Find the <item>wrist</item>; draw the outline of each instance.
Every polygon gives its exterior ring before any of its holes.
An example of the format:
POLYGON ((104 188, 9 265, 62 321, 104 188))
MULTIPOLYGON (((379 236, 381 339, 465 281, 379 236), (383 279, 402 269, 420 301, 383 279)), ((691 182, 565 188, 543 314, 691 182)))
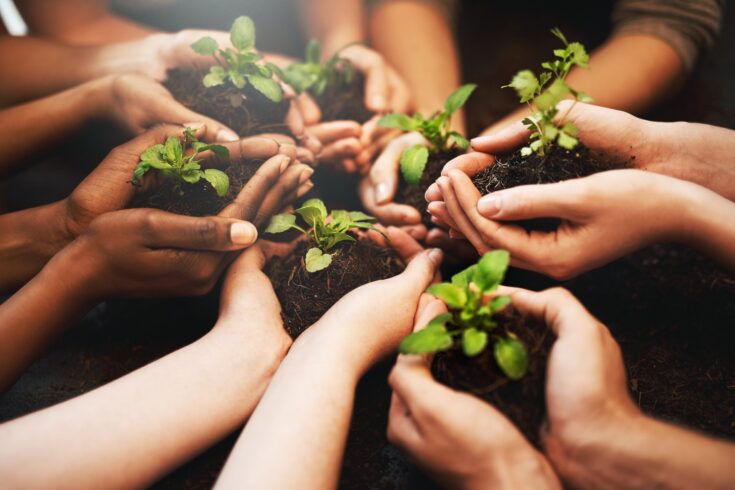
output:
MULTIPOLYGON (((316 362, 327 364, 334 369, 339 369, 340 375, 344 376, 356 383, 371 364, 365 351, 353 350, 349 348, 353 341, 348 338, 337 329, 331 329, 329 324, 320 320, 301 334, 293 344, 292 351, 302 352, 316 362)), ((342 331, 346 330, 342 324, 342 331)))
POLYGON ((97 268, 92 265, 92 256, 84 245, 81 240, 74 240, 65 247, 49 261, 39 275, 41 283, 58 285, 57 296, 72 310, 84 311, 92 307, 104 298, 100 296, 101 292, 95 281, 97 275, 97 268))
POLYGON ((561 485, 557 476, 544 456, 523 440, 514 448, 504 447, 502 457, 492 456, 486 460, 490 463, 478 469, 476 473, 472 475, 460 485, 464 489, 469 490, 491 488, 506 489, 525 488, 561 490, 561 485))

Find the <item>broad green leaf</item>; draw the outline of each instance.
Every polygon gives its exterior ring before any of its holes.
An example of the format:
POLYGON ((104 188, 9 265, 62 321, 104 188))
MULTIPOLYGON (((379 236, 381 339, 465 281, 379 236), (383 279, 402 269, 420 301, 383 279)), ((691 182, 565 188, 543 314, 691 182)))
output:
POLYGON ((259 75, 249 75, 248 79, 253 86, 261 93, 273 102, 279 102, 282 100, 283 94, 282 90, 279 84, 271 78, 266 78, 259 75))
POLYGON ((350 213, 344 210, 333 210, 331 214, 332 218, 331 225, 334 229, 344 231, 349 228, 350 220, 350 213))
POLYGON ((324 269, 330 265, 332 261, 332 255, 323 253, 318 247, 313 247, 308 250, 305 259, 305 265, 307 272, 313 273, 324 269))
POLYGON ((212 66, 209 72, 203 79, 203 85, 208 88, 219 85, 223 84, 225 80, 226 74, 225 70, 220 66, 212 66))
POLYGON ((529 70, 522 70, 515 75, 509 84, 502 88, 509 87, 514 88, 520 98, 521 103, 524 103, 532 99, 535 95, 540 86, 540 84, 534 73, 529 70))
POLYGON ((165 159, 165 149, 163 144, 157 144, 146 149, 140 156, 141 162, 149 163, 150 167, 161 169, 171 166, 165 159))
POLYGON ((305 207, 314 207, 318 209, 322 219, 326 219, 328 215, 327 209, 324 203, 321 199, 316 198, 312 198, 307 200, 302 204, 302 208, 305 207))
POLYGON ((464 307, 467 301, 467 295, 465 290, 450 283, 440 283, 436 284, 433 284, 427 288, 426 292, 442 300, 451 308, 455 308, 460 309, 464 307))
POLYGON ((240 16, 234 21, 230 30, 230 39, 234 47, 240 51, 244 51, 254 48, 256 39, 255 28, 253 21, 248 16, 240 16))
POLYGON ((271 217, 269 224, 265 231, 268 233, 275 234, 284 232, 290 229, 295 227, 296 217, 295 215, 287 213, 278 214, 271 217))
POLYGON ((561 147, 565 149, 570 150, 574 149, 578 144, 578 139, 562 131, 563 132, 559 132, 557 142, 561 147))
POLYGON ((466 84, 457 89, 449 96, 445 102, 445 112, 449 115, 454 113, 466 104, 466 102, 477 86, 476 84, 466 84))
POLYGON ((225 173, 219 170, 215 169, 205 169, 203 177, 211 184, 217 193, 219 197, 224 197, 228 192, 230 183, 229 178, 225 173))
POLYGON ((203 175, 202 171, 198 169, 190 169, 192 170, 182 171, 180 175, 182 179, 187 182, 193 184, 199 182, 203 175))
POLYGON ((194 148, 199 152, 203 152, 208 150, 213 152, 214 154, 223 159, 229 159, 229 152, 228 148, 222 145, 214 144, 203 144, 205 145, 194 148))
POLYGON ((474 328, 465 329, 462 336, 462 344, 463 350, 466 356, 471 357, 476 356, 484 350, 487 344, 488 336, 486 332, 478 330, 474 328))
POLYGON ((294 211, 300 215, 305 222, 311 227, 315 226, 324 222, 324 218, 320 209, 316 207, 312 206, 303 206, 298 209, 294 211))
POLYGON ((380 118, 379 123, 380 126, 390 128, 399 129, 403 131, 411 131, 417 128, 416 122, 410 117, 404 114, 395 113, 385 115, 380 118))
POLYGON ((377 219, 374 217, 366 214, 360 211, 350 211, 349 216, 351 221, 360 222, 360 221, 377 222, 377 219))
POLYGON ((321 54, 321 48, 318 40, 312 38, 308 43, 306 49, 306 61, 310 63, 316 64, 320 64, 321 54))
POLYGON ((481 292, 488 292, 494 290, 502 282, 510 260, 510 256, 508 252, 504 250, 494 250, 483 255, 478 264, 474 275, 473 282, 481 292))
POLYGON ((216 40, 209 36, 205 36, 192 44, 191 47, 195 52, 201 55, 207 56, 211 56, 215 54, 219 46, 216 40))
POLYGON ((347 241, 357 241, 354 237, 346 233, 342 232, 337 232, 328 236, 326 246, 324 247, 327 251, 332 248, 339 243, 347 241))
POLYGON ((183 155, 183 151, 181 143, 177 138, 173 136, 169 136, 166 141, 165 146, 166 158, 168 162, 174 165, 181 160, 183 155))
POLYGON ((227 73, 230 80, 235 87, 239 89, 243 89, 247 83, 246 78, 237 70, 233 68, 230 68, 227 73))
POLYGON ((403 176, 407 183, 411 185, 416 185, 420 182, 423 172, 428 160, 429 154, 428 148, 422 145, 416 145, 403 152, 400 160, 400 164, 403 176))
POLYGON ((198 161, 190 161, 183 165, 181 169, 182 172, 190 172, 195 170, 199 170, 202 168, 201 167, 198 161))
POLYGON ((501 338, 495 342, 494 349, 494 356, 497 363, 501 370, 512 380, 519 380, 525 375, 528 369, 529 361, 528 354, 524 344, 515 338, 501 338))
POLYGON ((445 325, 453 316, 447 313, 438 316, 431 320, 425 328, 413 333, 402 340, 399 347, 400 352, 406 354, 421 354, 432 353, 449 349, 453 344, 452 336, 448 333, 445 325))
POLYGON ((451 279, 451 283, 456 286, 462 288, 466 288, 472 282, 475 272, 477 268, 477 264, 475 264, 453 275, 451 279))

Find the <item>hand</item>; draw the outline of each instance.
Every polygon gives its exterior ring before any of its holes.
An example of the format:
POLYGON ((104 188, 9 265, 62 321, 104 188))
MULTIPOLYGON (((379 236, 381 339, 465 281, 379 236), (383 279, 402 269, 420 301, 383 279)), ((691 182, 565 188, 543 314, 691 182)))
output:
POLYGON ((365 169, 359 169, 356 163, 355 158, 362 149, 360 139, 362 132, 360 124, 354 121, 329 121, 315 123, 305 129, 308 133, 316 138, 322 144, 322 149, 319 155, 319 162, 337 168, 349 173, 358 172, 363 173, 365 169))
MULTIPOLYGON (((400 355, 388 380, 394 391, 391 403, 387 439, 407 452, 443 486, 450 488, 562 488, 545 458, 529 444, 510 421, 489 404, 469 394, 458 392, 435 381, 430 370, 430 359, 426 356, 414 356, 400 355)), ((423 328, 432 318, 447 311, 443 302, 425 293, 421 299, 415 321, 415 329, 423 328)))
POLYGON ((685 238, 689 203, 703 203, 715 195, 700 187, 677 179, 638 170, 618 170, 599 173, 588 177, 552 184, 513 187, 483 197, 464 172, 454 169, 445 177, 438 179, 437 184, 445 199, 446 219, 482 254, 494 248, 502 248, 509 251, 516 266, 544 273, 557 279, 565 279, 594 268, 652 243, 685 238), (562 222, 553 232, 528 231, 508 221, 531 219, 540 217, 558 217, 562 222))
POLYGON ((554 466, 564 478, 574 484, 574 488, 593 488, 592 482, 600 483, 601 474, 586 481, 579 481, 586 474, 585 465, 592 462, 594 455, 589 453, 589 447, 613 445, 613 441, 620 441, 622 434, 634 432, 644 417, 629 396, 624 365, 620 349, 607 328, 596 319, 565 289, 557 288, 538 293, 522 290, 512 294, 512 302, 519 312, 533 316, 545 322, 558 335, 548 359, 546 389, 546 400, 549 425, 544 440, 547 455, 554 466))
POLYGON ((305 331, 297 342, 321 342, 333 353, 336 345, 344 359, 343 367, 353 369, 358 376, 378 360, 394 350, 402 338, 410 332, 414 313, 422 293, 434 278, 443 254, 438 249, 424 250, 406 233, 396 228, 387 228, 387 235, 391 244, 402 257, 410 260, 405 271, 395 277, 366 284, 350 292, 329 309, 317 323, 305 331))
POLYGON ((359 188, 360 197, 363 204, 369 213, 378 218, 380 222, 392 225, 417 225, 421 223, 421 216, 418 210, 408 205, 392 203, 398 187, 400 160, 403 151, 417 144, 426 144, 425 139, 417 133, 408 133, 391 141, 375 162, 368 176, 361 181, 359 188))
POLYGON ((168 90, 157 82, 147 77, 136 74, 125 74, 104 79, 106 96, 103 98, 102 105, 111 118, 133 133, 140 133, 159 123, 166 123, 184 126, 203 125, 206 129, 204 136, 208 141, 236 141, 240 138, 232 129, 208 117, 199 114, 190 110, 175 100, 168 90))
MULTIPOLYGON (((128 206, 137 190, 129 182, 140 155, 145 149, 154 144, 163 142, 167 136, 180 136, 183 130, 180 126, 164 125, 155 128, 112 150, 94 171, 84 179, 64 202, 63 226, 72 238, 80 234, 92 220, 104 213, 119 210, 128 206)), ((300 164, 289 164, 299 153, 291 140, 281 136, 279 141, 273 137, 259 136, 225 144, 232 159, 247 158, 272 158, 280 153, 284 156, 263 165, 239 195, 239 203, 248 205, 231 216, 239 219, 256 220, 256 214, 261 206, 250 195, 264 197, 268 188, 273 187, 267 194, 271 200, 276 200, 277 196, 285 197, 299 187, 294 188, 294 178, 299 185, 308 185, 308 178, 313 171, 300 164), (278 179, 283 171, 283 180, 278 179)))

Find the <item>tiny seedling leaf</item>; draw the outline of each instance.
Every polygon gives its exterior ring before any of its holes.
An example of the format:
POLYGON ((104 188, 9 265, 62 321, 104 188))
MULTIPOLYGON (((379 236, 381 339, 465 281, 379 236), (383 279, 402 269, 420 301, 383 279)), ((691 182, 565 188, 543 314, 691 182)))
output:
POLYGON ((248 75, 248 80, 253 86, 257 90, 273 102, 279 102, 282 100, 283 94, 282 90, 279 84, 271 78, 266 78, 259 75, 248 75))
POLYGON ((230 40, 235 48, 241 51, 250 50, 255 46, 256 36, 254 23, 248 16, 240 16, 234 21, 230 30, 230 40))
POLYGON ((457 89, 449 96, 445 102, 445 113, 450 116, 463 107, 477 86, 474 84, 466 84, 457 89))
POLYGON ((452 319, 452 314, 446 313, 436 317, 424 328, 411 334, 403 339, 399 347, 400 352, 406 354, 427 354, 449 349, 454 344, 451 336, 446 329, 446 323, 452 319))
POLYGON ((494 349, 494 356, 497 363, 501 370, 512 380, 517 380, 523 377, 527 373, 529 362, 528 354, 524 344, 518 340, 513 338, 500 338, 495 342, 494 349))
POLYGON ((404 151, 401 157, 400 164, 403 176, 407 183, 411 185, 417 185, 420 181, 425 167, 428 161, 429 151, 424 145, 416 145, 404 151))
POLYGON ((210 56, 214 55, 219 47, 217 41, 213 38, 209 36, 205 36, 192 44, 191 48, 197 53, 204 56, 210 56))
POLYGON ((515 75, 509 84, 503 87, 510 87, 514 89, 520 98, 520 103, 524 103, 534 98, 541 85, 534 73, 529 70, 522 70, 515 75))
POLYGON ((324 269, 330 265, 332 261, 332 256, 323 252, 317 247, 313 247, 308 250, 305 259, 305 267, 308 272, 313 273, 324 269))
POLYGON ((465 329, 462 335, 462 347, 466 356, 471 357, 478 355, 485 349, 488 340, 488 336, 486 332, 478 330, 474 328, 465 329))
POLYGON ((417 128, 413 119, 405 114, 393 113, 384 115, 380 118, 379 123, 380 126, 390 128, 399 129, 403 131, 411 131, 417 128))

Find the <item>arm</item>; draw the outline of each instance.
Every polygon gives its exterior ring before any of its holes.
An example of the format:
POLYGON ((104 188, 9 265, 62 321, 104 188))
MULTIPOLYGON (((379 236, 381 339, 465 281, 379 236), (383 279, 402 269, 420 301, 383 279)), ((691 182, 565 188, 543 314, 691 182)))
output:
POLYGON ((735 482, 735 471, 732 462, 735 457, 735 445, 712 439, 644 416, 630 398, 621 351, 608 329, 595 318, 566 290, 553 289, 538 293, 519 291, 512 295, 513 305, 522 312, 544 320, 557 337, 548 359, 546 396, 549 425, 545 439, 546 453, 563 480, 572 488, 600 489, 630 488, 635 489, 659 488, 672 490, 694 488, 722 489, 731 488, 735 482))
POLYGON ((266 276, 260 272, 264 259, 257 247, 243 254, 231 268, 225 283, 220 317, 212 331, 194 343, 103 387, 77 398, 7 423, 0 427, 0 468, 5 486, 12 488, 135 488, 147 486, 164 474, 206 448, 243 423, 254 407, 291 342, 281 325, 278 303, 266 276))
MULTIPOLYGON (((319 321, 299 337, 278 370, 268 389, 233 450, 217 483, 217 488, 298 488, 306 482, 313 488, 332 488, 336 486, 353 405, 355 388, 360 377, 372 364, 395 348, 403 336, 409 332, 421 292, 430 282, 441 259, 440 252, 419 253, 410 263, 405 272, 393 278, 368 284, 351 292, 330 309, 319 321), (378 313, 373 306, 377 304, 382 305, 378 313), (346 329, 345 319, 351 319, 346 329)), ((394 244, 408 237, 392 229, 389 233, 394 244)))
POLYGON ((326 56, 330 56, 348 44, 366 41, 363 0, 299 0, 298 4, 307 36, 318 39, 322 45, 322 51, 326 56))

